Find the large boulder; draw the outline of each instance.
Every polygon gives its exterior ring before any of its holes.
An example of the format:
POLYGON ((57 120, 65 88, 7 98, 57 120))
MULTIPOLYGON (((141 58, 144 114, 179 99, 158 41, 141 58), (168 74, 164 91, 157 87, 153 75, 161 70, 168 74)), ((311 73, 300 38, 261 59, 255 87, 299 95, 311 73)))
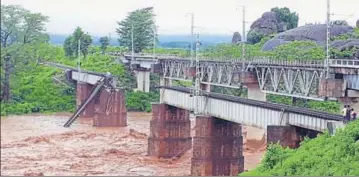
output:
POLYGON ((354 51, 353 55, 348 58, 352 58, 359 59, 359 39, 349 39, 347 40, 338 40, 331 42, 331 47, 338 49, 339 51, 350 50, 354 51))
POLYGON ((341 51, 343 51, 349 49, 353 49, 351 48, 355 47, 359 48, 359 39, 350 39, 346 40, 340 40, 332 41, 331 43, 331 47, 335 48, 341 51))
POLYGON ((251 43, 256 43, 261 37, 268 36, 272 34, 278 33, 282 32, 286 30, 286 26, 285 23, 281 22, 276 13, 274 12, 265 12, 264 14, 251 25, 250 30, 248 33, 248 41, 251 43))
MULTIPOLYGON (((307 25, 292 29, 278 34, 272 39, 266 42, 262 48, 263 51, 268 51, 272 50, 278 46, 284 44, 294 41, 311 41, 315 42, 320 45, 324 46, 326 42, 326 31, 327 29, 325 24, 317 24, 315 25, 307 25)), ((333 37, 338 36, 342 34, 349 33, 353 31, 353 27, 344 25, 333 25, 330 29, 330 36, 333 37)))
POLYGON ((238 44, 241 40, 242 42, 242 38, 240 33, 239 32, 235 32, 233 35, 232 40, 232 44, 238 44))

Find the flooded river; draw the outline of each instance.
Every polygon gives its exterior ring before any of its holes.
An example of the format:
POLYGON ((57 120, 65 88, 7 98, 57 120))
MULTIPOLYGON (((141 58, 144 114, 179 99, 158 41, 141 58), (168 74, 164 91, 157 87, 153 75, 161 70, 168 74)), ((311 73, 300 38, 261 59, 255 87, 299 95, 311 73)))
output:
MULTIPOLYGON (((79 119, 69 128, 61 127, 72 114, 66 113, 49 115, 37 114, 21 116, 13 116, 1 119, 1 175, 90 175, 143 176, 154 175, 165 176, 177 176, 190 175, 191 160, 192 152, 188 151, 179 159, 160 159, 146 156, 147 152, 147 140, 149 132, 149 122, 151 118, 151 114, 145 113, 128 113, 128 127, 122 128, 98 128, 92 126, 92 119, 79 119)), ((265 150, 265 145, 262 136, 263 131, 255 128, 247 127, 243 127, 244 136, 247 134, 245 150, 244 154, 245 158, 245 169, 252 169, 260 162, 265 150)), ((196 125, 193 119, 192 128, 196 125)))

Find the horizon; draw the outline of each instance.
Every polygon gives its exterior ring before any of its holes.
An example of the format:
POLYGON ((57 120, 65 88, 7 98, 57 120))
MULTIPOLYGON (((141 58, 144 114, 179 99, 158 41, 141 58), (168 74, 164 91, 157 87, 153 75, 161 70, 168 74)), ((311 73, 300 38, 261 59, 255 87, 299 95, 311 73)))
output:
MULTIPOLYGON (((217 0, 210 1, 200 0, 193 1, 189 0, 175 1, 151 0, 137 0, 127 1, 105 0, 100 1, 90 0, 78 0, 74 1, 68 0, 54 0, 50 1, 46 0, 2 0, 0 4, 13 4, 20 5, 33 12, 39 12, 49 17, 50 22, 46 26, 48 34, 67 35, 72 33, 77 26, 94 36, 117 35, 115 31, 117 27, 116 21, 120 21, 124 19, 128 13, 136 9, 153 6, 156 16, 156 25, 159 26, 158 31, 158 35, 186 35, 190 33, 190 18, 185 14, 193 12, 195 15, 195 26, 200 27, 195 29, 195 32, 204 35, 232 35, 235 31, 242 32, 242 11, 239 6, 246 5, 246 31, 248 31, 251 23, 257 19, 265 12, 274 7, 287 7, 292 11, 299 13, 299 26, 309 23, 313 23, 317 22, 324 23, 326 19, 326 0, 319 0, 315 1, 307 0, 292 2, 285 0, 272 0, 269 2, 262 0, 228 0, 224 3, 217 0)), ((359 6, 358 0, 332 0, 332 12, 339 15, 332 16, 332 20, 347 20, 350 25, 354 25, 359 16, 359 11, 355 8, 359 6)))

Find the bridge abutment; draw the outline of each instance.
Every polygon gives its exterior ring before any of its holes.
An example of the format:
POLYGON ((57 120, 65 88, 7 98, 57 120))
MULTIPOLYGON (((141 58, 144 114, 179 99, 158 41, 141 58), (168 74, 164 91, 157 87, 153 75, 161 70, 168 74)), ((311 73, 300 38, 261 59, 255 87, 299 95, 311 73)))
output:
POLYGON ((180 156, 192 147, 192 139, 190 133, 191 133, 189 116, 190 112, 187 110, 167 105, 166 104, 154 103, 152 106, 152 119, 150 123, 150 135, 148 139, 148 155, 153 156, 165 158, 170 158, 180 156))
POLYGON ((95 114, 93 118, 93 126, 102 127, 123 127, 127 126, 127 111, 125 103, 125 95, 123 91, 116 89, 103 89, 97 98, 93 99, 95 100, 95 114))
POLYGON ((193 147, 193 157, 191 161, 191 176, 237 176, 239 173, 244 171, 243 142, 242 132, 242 128, 241 124, 239 124, 216 118, 208 116, 196 116, 196 133, 194 138, 193 147))
MULTIPOLYGON (((88 98, 92 91, 94 86, 86 83, 81 82, 77 82, 76 99, 76 104, 77 110, 80 106, 80 105, 84 103, 84 101, 88 98)), ((91 118, 93 117, 95 113, 94 109, 95 107, 93 99, 87 106, 84 111, 80 114, 80 117, 85 118, 91 118)))

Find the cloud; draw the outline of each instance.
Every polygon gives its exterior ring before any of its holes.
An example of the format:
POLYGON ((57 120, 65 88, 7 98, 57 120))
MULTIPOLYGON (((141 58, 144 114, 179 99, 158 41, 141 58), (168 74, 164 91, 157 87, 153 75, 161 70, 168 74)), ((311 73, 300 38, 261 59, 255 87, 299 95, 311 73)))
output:
MULTIPOLYGON (((128 12, 136 9, 150 6, 154 6, 156 17, 156 23, 159 27, 159 33, 164 34, 185 33, 189 33, 190 29, 190 18, 185 16, 186 13, 195 12, 195 25, 201 27, 196 29, 196 32, 205 33, 231 34, 235 31, 242 31, 242 12, 239 8, 239 5, 246 5, 246 21, 252 22, 258 18, 264 12, 275 6, 281 7, 286 6, 292 10, 298 12, 300 17, 300 25, 309 22, 325 22, 326 14, 326 0, 303 0, 299 1, 289 0, 224 0, 127 0, 2 0, 2 4, 19 4, 32 11, 36 12, 40 12, 50 17, 51 21, 46 25, 49 32, 57 34, 70 34, 78 25, 93 35, 105 35, 109 33, 115 34, 116 22, 125 18, 128 12)), ((359 0, 332 0, 332 8, 334 13, 347 15, 354 14, 351 18, 347 19, 351 25, 359 18, 359 11, 356 9, 359 5, 359 0)), ((347 16, 334 16, 333 19, 345 19, 347 16)), ((248 23, 247 29, 250 27, 248 23)))

